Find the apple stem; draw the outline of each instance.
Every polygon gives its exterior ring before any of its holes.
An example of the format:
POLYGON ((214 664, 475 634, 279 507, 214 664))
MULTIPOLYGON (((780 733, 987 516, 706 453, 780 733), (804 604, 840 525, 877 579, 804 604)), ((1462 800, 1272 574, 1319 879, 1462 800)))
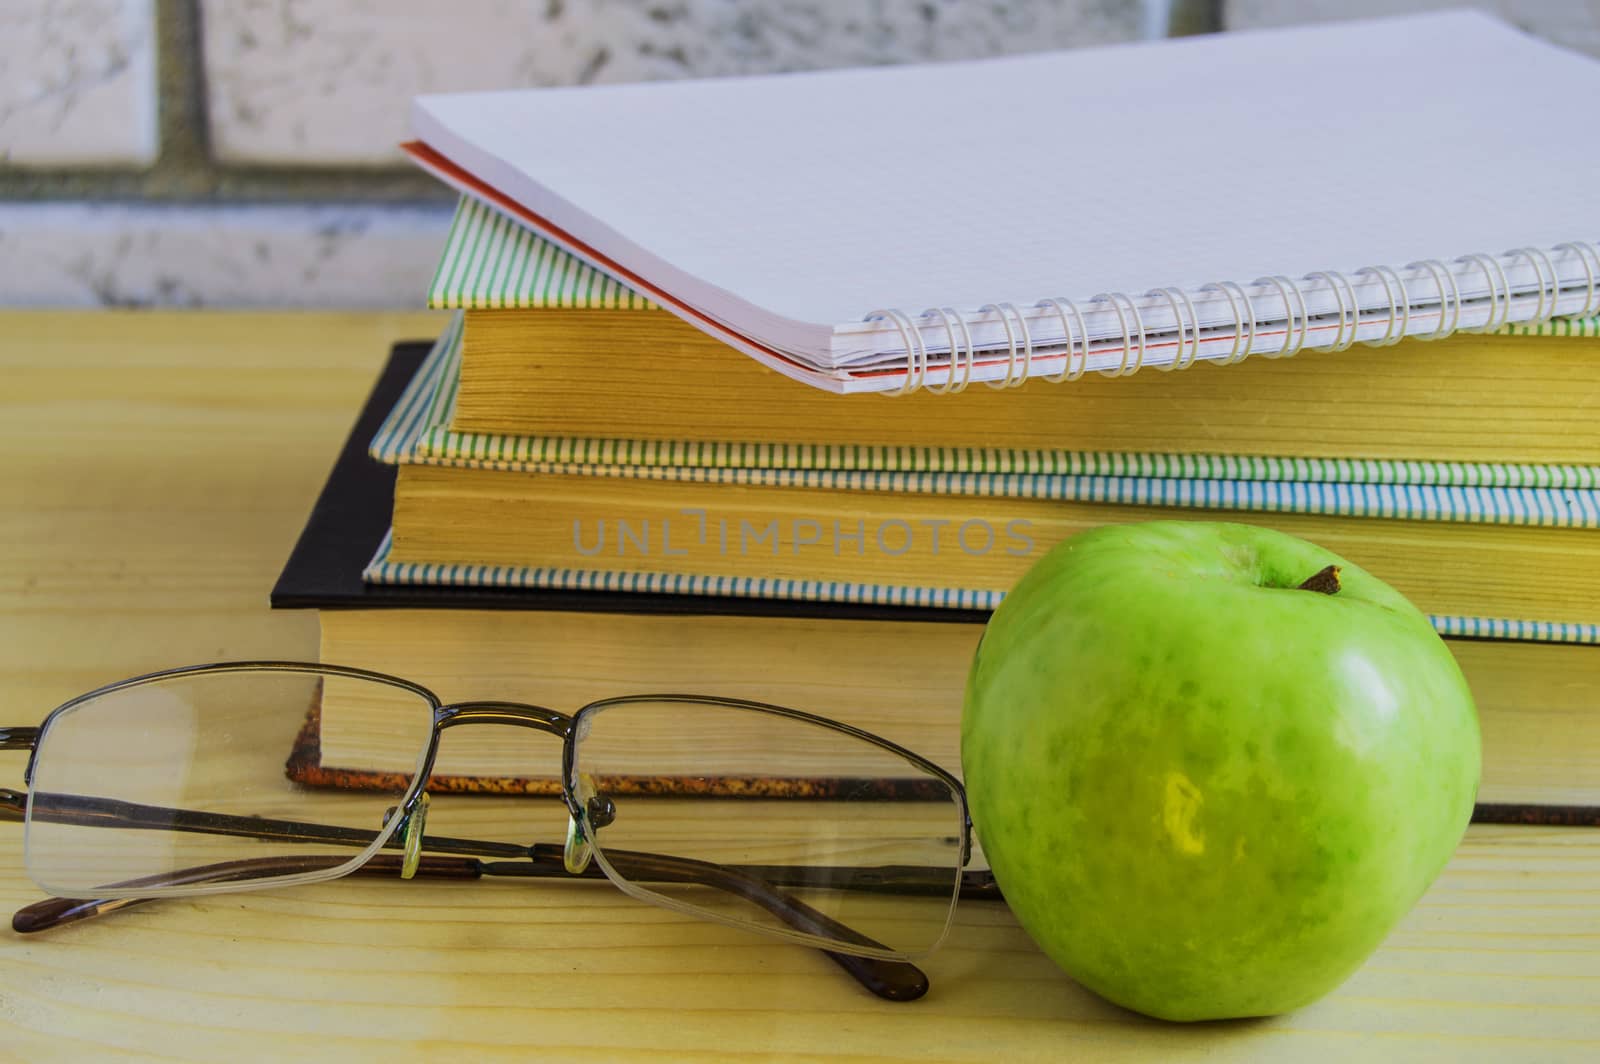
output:
POLYGON ((1337 593, 1341 588, 1339 576, 1340 568, 1336 565, 1328 565, 1298 585, 1297 590, 1313 591, 1331 595, 1337 593))

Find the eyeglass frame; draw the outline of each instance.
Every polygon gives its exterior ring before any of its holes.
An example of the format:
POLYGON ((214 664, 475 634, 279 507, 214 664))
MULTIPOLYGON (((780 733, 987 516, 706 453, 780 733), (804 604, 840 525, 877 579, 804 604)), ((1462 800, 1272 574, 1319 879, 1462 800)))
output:
MULTIPOLYGON (((358 854, 331 867, 289 875, 213 883, 203 893, 176 886, 103 893, 95 899, 50 898, 19 910, 13 920, 14 931, 32 933, 163 897, 229 893, 323 882, 354 874, 417 874, 463 878, 505 874, 544 878, 604 878, 631 897, 699 918, 818 949, 880 998, 911 1001, 927 993, 927 977, 909 960, 933 952, 945 934, 921 951, 893 951, 785 894, 780 885, 752 880, 770 894, 766 902, 737 887, 753 888, 744 866, 725 866, 667 856, 592 849, 601 869, 572 866, 573 833, 580 844, 592 845, 598 832, 587 804, 574 793, 576 746, 583 715, 613 706, 642 703, 688 703, 752 711, 815 725, 862 741, 901 758, 948 787, 959 807, 960 851, 952 885, 951 913, 958 898, 1001 899, 990 872, 964 871, 972 856, 972 822, 963 784, 948 770, 914 751, 858 727, 809 712, 757 701, 708 695, 664 694, 618 696, 590 702, 569 714, 530 703, 475 699, 448 704, 423 685, 394 675, 351 666, 282 660, 250 660, 206 663, 153 671, 106 684, 68 700, 51 711, 38 726, 0 727, 0 750, 29 750, 23 778, 30 790, 23 794, 0 787, 0 819, 32 820, 34 799, 32 780, 40 743, 58 717, 87 702, 133 687, 168 680, 233 673, 274 672, 380 682, 424 699, 432 714, 429 736, 414 774, 392 813, 358 854), (469 856, 388 857, 380 852, 405 839, 419 806, 424 810, 442 732, 447 728, 474 723, 532 728, 563 742, 560 794, 570 819, 567 845, 475 843, 501 850, 469 856), (738 893, 795 928, 797 920, 845 932, 847 940, 826 939, 819 933, 751 925, 641 889, 614 868, 610 860, 621 853, 632 859, 657 859, 683 871, 689 864, 725 873, 730 881, 688 880, 738 893), (518 862, 483 863, 481 856, 513 856, 518 862), (527 859, 527 868, 506 867, 527 859)), ((409 849, 429 849, 427 836, 419 831, 409 849)), ((249 837, 272 838, 270 833, 229 831, 249 837)), ((474 843, 436 838, 434 842, 474 843)))

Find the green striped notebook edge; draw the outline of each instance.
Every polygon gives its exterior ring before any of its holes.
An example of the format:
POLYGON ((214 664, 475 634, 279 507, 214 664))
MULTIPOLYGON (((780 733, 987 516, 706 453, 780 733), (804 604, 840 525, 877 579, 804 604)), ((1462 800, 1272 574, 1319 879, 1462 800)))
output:
MULTIPOLYGON (((1415 485, 1434 489, 1477 489, 1579 492, 1600 489, 1600 466, 1405 461, 1372 459, 1332 459, 954 448, 920 448, 564 438, 450 432, 459 375, 461 314, 453 317, 371 444, 371 454, 386 463, 476 467, 537 472, 597 472, 654 469, 675 471, 654 476, 682 479, 753 478, 752 470, 781 471, 795 483, 824 472, 843 488, 846 475, 860 479, 885 475, 921 479, 921 490, 954 490, 954 481, 941 485, 938 478, 967 478, 966 493, 1005 494, 999 478, 1048 477, 1389 486, 1415 485)), ((1593 499, 1529 499, 1528 513, 1567 514, 1566 524, 1593 510, 1593 499)), ((1464 496, 1450 500, 1452 512, 1470 514, 1474 505, 1464 496)), ((1347 503, 1331 497, 1321 504, 1326 512, 1339 512, 1347 503)), ((1376 493, 1369 493, 1368 510, 1390 506, 1376 493)), ((871 490, 898 490, 879 479, 871 490)), ((1423 500, 1412 499, 1413 509, 1423 507, 1423 500)))
MULTIPOLYGON (((656 303, 535 233, 511 216, 464 195, 458 201, 447 239, 428 290, 428 306, 433 309, 538 309, 551 308, 661 310, 656 303)), ((1600 316, 1584 318, 1554 319, 1543 323, 1506 325, 1495 331, 1502 335, 1564 337, 1600 336, 1600 316)))
POLYGON ((560 462, 510 463, 464 459, 445 462, 406 463, 448 468, 664 482, 747 486, 898 495, 926 495, 1167 508, 1190 511, 1214 520, 1227 513, 1267 513, 1560 528, 1600 529, 1600 490, 1564 489, 1169 478, 1065 474, 987 474, 859 472, 840 470, 804 470, 605 465, 560 462))
POLYGON ((659 309, 655 303, 500 212, 464 196, 459 201, 428 292, 428 307, 435 309, 531 309, 564 308, 643 310, 659 309))

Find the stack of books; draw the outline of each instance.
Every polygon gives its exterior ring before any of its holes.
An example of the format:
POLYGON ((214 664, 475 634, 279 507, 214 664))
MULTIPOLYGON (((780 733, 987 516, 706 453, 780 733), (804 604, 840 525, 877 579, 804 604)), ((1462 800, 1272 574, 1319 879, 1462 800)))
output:
MULTIPOLYGON (((1200 167, 1194 197, 1163 194, 1140 175, 1085 177, 1061 145, 1031 141, 1027 165, 937 165, 943 156, 894 157, 872 183, 921 174, 921 208, 992 205, 976 223, 928 227, 867 185, 794 154, 794 128, 837 132, 836 156, 850 158, 844 115, 862 111, 869 130, 933 104, 961 113, 972 85, 1014 104, 1094 70, 1126 86, 1125 114, 1156 113, 1139 69, 1270 71, 1289 54, 1364 63, 1417 91, 1418 121, 1447 124, 1470 103, 1436 91, 1487 51, 1525 74, 1472 95, 1516 115, 1522 95, 1600 85, 1596 64, 1532 43, 1480 16, 1452 15, 970 64, 578 93, 475 94, 419 100, 413 156, 464 193, 427 302, 457 312, 437 343, 398 347, 274 595, 276 605, 321 609, 324 659, 408 675, 451 697, 514 698, 570 709, 604 695, 679 690, 780 702, 863 725, 955 767, 963 679, 986 614, 1044 551, 1084 527, 1156 519, 1224 519, 1272 526, 1322 544, 1403 590, 1447 637, 1478 698, 1486 737, 1483 802, 1513 807, 1595 805, 1600 794, 1600 472, 1600 269, 1590 197, 1559 172, 1593 147, 1528 148, 1514 173, 1393 135, 1367 166, 1279 173, 1261 160, 1260 222, 1204 209, 1206 185, 1243 179, 1200 167), (748 153, 696 155, 678 144, 688 114, 712 129, 766 116, 748 153), (1251 277, 1275 263, 1416 263, 1151 289, 1177 250, 1180 274, 1251 277), (1051 298, 1033 286, 1063 276, 1067 292, 1101 291, 1098 273, 1149 295, 1051 298), (1443 261, 1421 256, 1497 240, 1524 250, 1443 261), (873 290, 935 308, 918 316, 858 303, 873 290), (1425 203, 1406 182, 1408 166, 1449 178, 1425 203), (977 303, 974 278, 1038 302, 977 303), (1111 196, 1124 219, 1100 226, 1084 213, 1111 196), (1363 206, 1306 220, 1307 205, 1339 202, 1363 206), (637 118, 643 133, 625 143, 603 132, 637 118), (642 173, 618 152, 658 164, 642 173)), ((382 720, 324 706, 297 750, 293 770, 308 782, 350 783, 377 766, 382 720)), ((550 779, 498 759, 491 739, 441 752, 440 789, 548 790, 550 779)), ((1308 103, 1335 92, 1351 136, 1388 137, 1343 86, 1307 86, 1308 103)), ((1282 159, 1309 158, 1341 130, 1293 127, 1276 149, 1282 159)), ((1242 129, 1278 113, 1241 83, 1224 102, 1242 129)), ((1030 138, 1026 117, 994 119, 1030 138)))

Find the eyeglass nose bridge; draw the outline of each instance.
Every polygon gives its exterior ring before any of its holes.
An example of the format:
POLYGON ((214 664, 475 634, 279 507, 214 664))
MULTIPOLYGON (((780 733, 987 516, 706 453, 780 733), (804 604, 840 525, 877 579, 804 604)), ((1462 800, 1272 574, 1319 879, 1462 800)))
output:
POLYGON ((571 715, 533 704, 504 701, 469 701, 443 705, 436 711, 435 748, 438 735, 445 728, 474 724, 494 724, 530 728, 553 736, 563 741, 562 776, 562 794, 572 820, 580 819, 585 813, 573 791, 571 781, 575 718, 571 715))
POLYGON ((565 740, 571 733, 575 719, 568 714, 531 704, 503 701, 471 701, 443 705, 436 713, 437 726, 441 729, 458 725, 482 723, 526 727, 545 732, 565 740))

